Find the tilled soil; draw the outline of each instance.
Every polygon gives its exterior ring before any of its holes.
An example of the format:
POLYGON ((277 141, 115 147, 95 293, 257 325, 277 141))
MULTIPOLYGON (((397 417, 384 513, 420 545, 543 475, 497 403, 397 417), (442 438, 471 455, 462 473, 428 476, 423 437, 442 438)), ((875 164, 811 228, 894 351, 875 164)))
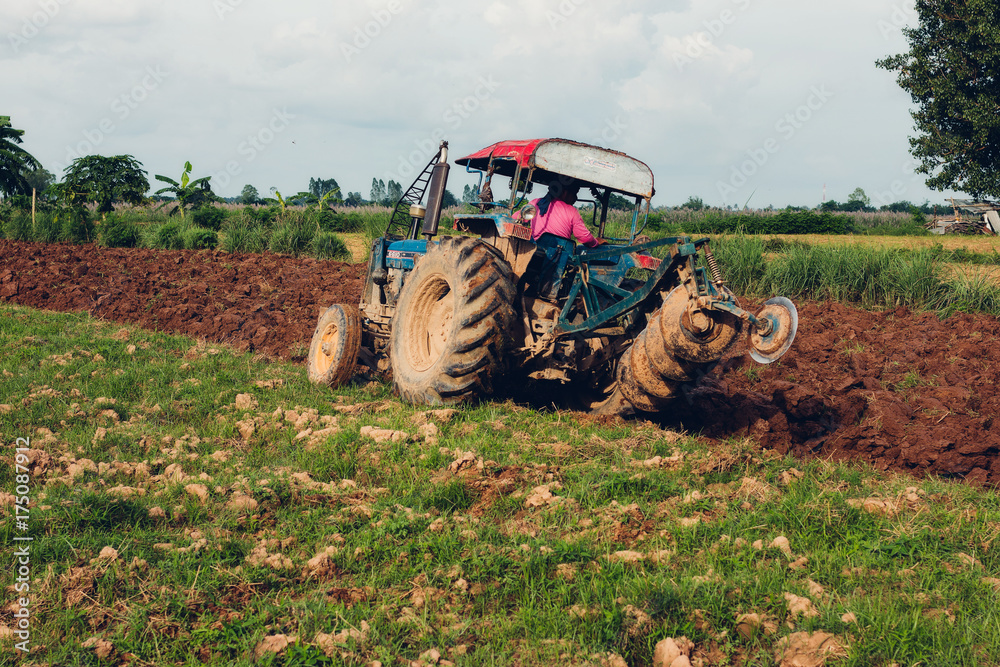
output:
POLYGON ((915 313, 903 308, 885 312, 870 312, 831 302, 799 304, 799 331, 794 346, 778 363, 759 367, 746 355, 726 360, 722 374, 714 373, 711 381, 691 392, 693 407, 705 434, 718 437, 747 432, 763 445, 783 452, 834 459, 865 458, 878 468, 962 478, 976 485, 1000 484, 1000 423, 993 423, 1000 410, 1000 322, 992 316, 961 314, 942 320, 932 313, 915 313))
MULTIPOLYGON (((938 316, 901 309, 876 314, 835 303, 800 303, 798 339, 790 352, 778 363, 762 367, 739 355, 732 357, 700 387, 690 392, 691 409, 683 411, 683 423, 715 438, 749 433, 765 446, 784 452, 838 459, 862 457, 880 468, 958 477, 975 484, 1000 484, 1000 425, 993 425, 1000 408, 1000 321, 986 315, 958 315, 943 321, 938 316)), ((298 361, 310 342, 320 309, 337 302, 356 304, 359 300, 365 266, 272 255, 244 255, 213 252, 104 249, 90 245, 38 244, 0 240, 0 300, 34 307, 62 311, 84 310, 107 320, 136 323, 148 328, 186 334, 298 361)))
POLYGON ((189 335, 230 344, 241 350, 257 351, 287 359, 301 359, 313 335, 320 309, 337 302, 353 304, 359 303, 365 266, 266 254, 231 254, 215 251, 166 251, 142 249, 110 249, 87 245, 23 243, 0 239, 0 300, 57 311, 86 311, 105 320, 136 323, 146 328, 189 335))

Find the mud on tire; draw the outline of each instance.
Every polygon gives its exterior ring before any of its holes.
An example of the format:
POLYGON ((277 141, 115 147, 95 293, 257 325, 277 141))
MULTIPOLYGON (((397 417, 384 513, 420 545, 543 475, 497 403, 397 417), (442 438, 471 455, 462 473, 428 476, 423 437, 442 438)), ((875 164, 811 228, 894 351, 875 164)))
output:
POLYGON ((336 304, 327 309, 320 318, 310 346, 307 361, 308 377, 313 383, 334 387, 344 384, 352 378, 355 370, 361 343, 361 315, 356 305, 336 304))
POLYGON ((403 400, 418 404, 457 404, 475 397, 490 395, 503 368, 503 354, 509 343, 515 293, 510 267, 493 253, 482 240, 461 236, 443 236, 437 244, 429 243, 426 255, 421 258, 406 281, 399 298, 390 336, 390 353, 395 389, 403 400))

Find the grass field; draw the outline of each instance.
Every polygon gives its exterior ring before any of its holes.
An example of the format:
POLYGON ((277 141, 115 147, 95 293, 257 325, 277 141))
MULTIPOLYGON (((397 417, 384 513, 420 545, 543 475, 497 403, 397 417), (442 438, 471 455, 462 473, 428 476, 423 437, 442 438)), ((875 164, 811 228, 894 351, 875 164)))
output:
MULTIPOLYGON (((861 246, 894 249, 931 249, 939 245, 946 251, 965 251, 989 256, 1000 252, 1000 237, 940 235, 922 237, 908 236, 827 235, 806 234, 804 235, 766 235, 765 239, 778 239, 789 244, 799 243, 809 245, 832 246, 861 246)), ((370 253, 370 239, 365 233, 346 233, 341 236, 351 252, 354 262, 366 262, 370 253)), ((723 240, 734 237, 725 235, 712 235, 712 238, 723 240)))
POLYGON ((86 316, 1 306, 4 394, 0 400, 2 543, 30 535, 30 655, 16 653, 13 550, 5 550, 0 646, 5 664, 271 665, 464 665, 650 665, 656 646, 669 639, 702 665, 768 665, 824 657, 843 665, 1000 665, 1000 501, 995 493, 940 480, 880 474, 865 467, 781 457, 745 441, 710 443, 643 423, 599 423, 578 414, 539 411, 509 402, 439 412, 401 404, 383 384, 359 384, 333 393, 307 384, 304 368, 235 353, 225 347, 91 320, 86 316), (17 471, 16 438, 31 438, 30 473, 17 471), (30 497, 27 530, 18 529, 15 494, 30 497))
POLYGON ((768 238, 778 238, 790 243, 798 241, 809 245, 862 245, 886 248, 919 249, 928 249, 940 245, 947 250, 963 249, 969 252, 988 254, 1000 252, 1000 237, 947 235, 915 236, 888 236, 804 234, 802 235, 768 235, 768 238))

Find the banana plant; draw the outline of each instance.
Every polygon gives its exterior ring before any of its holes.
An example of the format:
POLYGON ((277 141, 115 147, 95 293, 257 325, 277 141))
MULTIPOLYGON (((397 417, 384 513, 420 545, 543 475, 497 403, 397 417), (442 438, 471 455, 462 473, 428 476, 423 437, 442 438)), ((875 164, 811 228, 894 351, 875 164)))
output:
POLYGON ((340 189, 336 188, 328 191, 320 198, 317 204, 317 210, 323 210, 327 207, 328 203, 332 204, 341 203, 342 201, 340 194, 340 189))
POLYGON ((268 205, 272 205, 276 204, 280 206, 280 210, 283 214, 286 211, 287 205, 286 199, 282 195, 276 188, 272 187, 270 190, 275 196, 275 198, 263 198, 261 201, 268 205))
POLYGON ((299 192, 287 198, 287 202, 292 205, 300 205, 308 207, 318 202, 318 198, 312 192, 299 192))
MULTIPOLYGON (((193 208, 213 199, 213 195, 210 184, 211 177, 204 177, 191 180, 190 175, 193 168, 189 160, 184 163, 184 171, 179 182, 162 175, 155 175, 155 179, 169 184, 155 193, 159 195, 166 192, 173 193, 178 205, 169 215, 174 215, 179 209, 181 217, 185 218, 185 209, 189 206, 193 208)), ((159 208, 166 206, 171 202, 164 202, 159 208)))

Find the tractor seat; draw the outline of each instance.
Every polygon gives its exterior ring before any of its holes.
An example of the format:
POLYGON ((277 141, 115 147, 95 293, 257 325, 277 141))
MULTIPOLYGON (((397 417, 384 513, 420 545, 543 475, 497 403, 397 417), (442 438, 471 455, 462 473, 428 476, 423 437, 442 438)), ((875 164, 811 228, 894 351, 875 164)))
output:
POLYGON ((540 298, 552 301, 557 300, 562 286, 562 281, 569 258, 575 251, 575 242, 549 233, 544 233, 535 241, 536 247, 534 253, 524 274, 531 286, 528 291, 540 298))

